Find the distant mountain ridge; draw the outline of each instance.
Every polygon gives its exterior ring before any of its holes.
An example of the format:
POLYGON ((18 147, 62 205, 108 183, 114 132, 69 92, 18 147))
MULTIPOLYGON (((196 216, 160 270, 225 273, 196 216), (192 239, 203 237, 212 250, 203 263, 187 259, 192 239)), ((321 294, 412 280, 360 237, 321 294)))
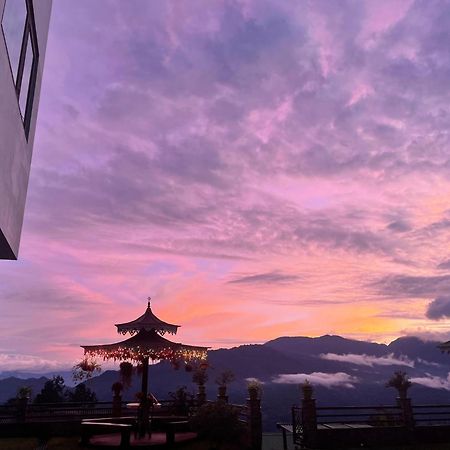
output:
MULTIPOLYGON (((265 412, 265 429, 272 429, 276 421, 289 419, 289 406, 300 401, 298 385, 307 378, 313 383, 318 404, 356 404, 371 401, 375 404, 395 402, 395 391, 385 388, 384 384, 394 371, 403 370, 415 381, 411 393, 414 401, 450 401, 450 382, 447 378, 450 370, 450 355, 442 354, 437 347, 438 342, 423 341, 415 337, 401 337, 387 345, 344 338, 339 336, 326 335, 319 337, 280 337, 261 344, 244 345, 228 349, 211 350, 208 357, 210 365, 207 391, 209 398, 214 398, 217 390, 214 380, 221 371, 228 369, 234 372, 236 379, 229 387, 230 401, 241 403, 245 401, 246 378, 257 378, 263 382, 263 404, 265 412)), ((167 361, 150 366, 149 383, 151 391, 159 398, 168 398, 168 393, 183 385, 193 392, 192 374, 183 370, 175 371, 167 361)), ((18 387, 30 385, 35 396, 45 381, 43 377, 26 380, 11 377, 0 381, 0 403, 16 394, 18 387)), ((88 386, 96 392, 99 400, 112 400, 111 385, 118 380, 118 371, 107 371, 87 382, 88 386)), ((133 400, 134 394, 140 390, 140 380, 135 378, 129 390, 124 393, 124 399, 133 400)))

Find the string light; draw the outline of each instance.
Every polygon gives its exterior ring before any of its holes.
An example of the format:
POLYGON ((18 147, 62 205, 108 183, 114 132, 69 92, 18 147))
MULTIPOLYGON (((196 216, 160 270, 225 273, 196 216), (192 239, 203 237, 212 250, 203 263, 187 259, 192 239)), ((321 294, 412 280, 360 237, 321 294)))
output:
POLYGON ((181 347, 180 349, 164 348, 158 350, 147 348, 142 348, 138 346, 131 348, 119 346, 113 349, 95 348, 85 348, 85 355, 97 356, 105 360, 111 359, 115 361, 122 360, 129 360, 138 362, 148 358, 154 360, 169 360, 171 361, 178 360, 184 361, 207 360, 207 349, 197 349, 194 350, 181 347))

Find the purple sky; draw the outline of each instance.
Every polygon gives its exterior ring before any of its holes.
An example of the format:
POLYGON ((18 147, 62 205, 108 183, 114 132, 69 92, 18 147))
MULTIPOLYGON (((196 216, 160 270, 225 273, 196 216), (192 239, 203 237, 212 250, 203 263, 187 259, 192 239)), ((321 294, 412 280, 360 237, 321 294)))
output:
POLYGON ((36 366, 44 368, 71 365, 83 355, 79 345, 117 340, 114 323, 133 319, 142 313, 151 294, 155 313, 170 322, 183 324, 178 340, 213 347, 263 341, 282 335, 319 335, 329 333, 384 342, 403 334, 448 338, 450 308, 450 26, 450 1, 331 1, 240 1, 54 0, 20 258, 18 262, 0 262, 0 369, 36 366))

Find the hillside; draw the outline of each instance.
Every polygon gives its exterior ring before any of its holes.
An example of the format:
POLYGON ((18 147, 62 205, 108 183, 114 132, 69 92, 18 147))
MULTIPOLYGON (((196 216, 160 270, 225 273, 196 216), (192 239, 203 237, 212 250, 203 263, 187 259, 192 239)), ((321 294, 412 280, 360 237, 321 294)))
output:
MULTIPOLYGON (((401 370, 407 372, 414 382, 411 393, 414 402, 450 402, 450 383, 447 378, 449 374, 450 356, 437 350, 437 342, 426 342, 414 337, 399 338, 388 345, 365 342, 327 335, 317 338, 295 337, 281 337, 261 345, 245 345, 229 349, 220 349, 209 352, 209 380, 207 384, 207 391, 209 398, 215 397, 217 389, 214 380, 222 370, 231 369, 237 378, 229 387, 230 400, 238 403, 245 402, 246 378, 257 378, 263 382, 263 408, 265 429, 274 429, 276 421, 289 420, 290 406, 300 400, 298 384, 308 378, 315 387, 315 394, 318 404, 359 404, 363 403, 392 404, 395 400, 395 391, 385 388, 384 384, 394 371, 401 370)), ((168 398, 170 392, 183 385, 194 393, 195 387, 191 380, 193 374, 180 370, 174 370, 169 363, 158 363, 149 368, 149 388, 160 399, 168 398)), ((0 381, 0 403, 13 396, 22 385, 31 385, 34 394, 38 393, 46 378, 23 380, 11 377, 0 381)), ((118 380, 118 371, 107 371, 88 381, 88 386, 96 392, 99 400, 111 400, 111 384, 118 380)), ((140 381, 136 376, 131 386, 124 394, 125 400, 134 400, 134 394, 140 390, 140 381)))

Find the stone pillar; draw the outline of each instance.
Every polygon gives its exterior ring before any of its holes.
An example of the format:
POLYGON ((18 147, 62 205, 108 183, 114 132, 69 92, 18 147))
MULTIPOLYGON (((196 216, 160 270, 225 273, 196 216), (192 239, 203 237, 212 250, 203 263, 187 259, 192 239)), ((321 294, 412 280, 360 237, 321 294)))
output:
POLYGON ((402 419, 405 427, 411 430, 415 427, 414 421, 414 417, 411 399, 406 397, 397 397, 397 403, 401 411, 402 419))
POLYGON ((113 417, 120 417, 122 414, 122 399, 121 394, 116 394, 113 396, 113 400, 112 413, 113 417))
POLYGON ((257 392, 249 390, 249 396, 250 396, 247 400, 247 405, 249 413, 249 430, 250 446, 251 450, 261 450, 262 446, 262 424, 261 403, 257 392))
POLYGON ((219 385, 218 389, 218 393, 217 397, 218 401, 221 401, 225 403, 228 403, 227 388, 227 386, 219 385))
POLYGON ((206 401, 206 390, 205 385, 198 385, 197 401, 198 406, 199 406, 203 405, 206 401))
POLYGON ((312 386, 308 383, 302 384, 302 390, 303 394, 302 403, 301 419, 303 428, 304 442, 305 447, 310 448, 315 448, 317 441, 317 426, 316 403, 315 399, 311 397, 313 392, 312 386))

